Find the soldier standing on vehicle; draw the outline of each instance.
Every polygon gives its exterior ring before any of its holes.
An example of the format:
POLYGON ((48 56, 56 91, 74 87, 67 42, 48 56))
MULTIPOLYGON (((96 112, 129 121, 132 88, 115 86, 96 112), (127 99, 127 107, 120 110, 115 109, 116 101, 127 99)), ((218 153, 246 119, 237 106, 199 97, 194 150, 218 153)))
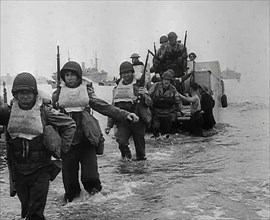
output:
POLYGON ((120 71, 121 79, 118 85, 114 88, 113 93, 113 105, 125 110, 132 112, 134 112, 139 115, 139 123, 121 122, 116 122, 109 118, 107 125, 106 132, 108 135, 111 129, 115 123, 117 127, 116 135, 115 133, 116 139, 119 145, 119 149, 123 160, 131 160, 132 156, 131 152, 129 148, 129 140, 132 135, 134 141, 136 153, 136 160, 146 160, 145 149, 145 137, 146 125, 149 125, 151 120, 151 113, 149 108, 152 104, 152 101, 145 87, 140 87, 137 83, 137 81, 134 76, 134 69, 131 63, 125 60, 120 66, 120 71))
POLYGON ((59 107, 60 110, 71 117, 75 121, 77 126, 74 138, 73 139, 70 151, 62 155, 62 161, 63 167, 62 171, 63 177, 63 182, 65 190, 64 200, 70 203, 74 198, 79 197, 81 190, 78 178, 79 172, 79 163, 81 166, 81 181, 85 190, 91 195, 101 191, 102 187, 100 180, 98 171, 97 156, 96 156, 98 149, 104 145, 104 139, 97 120, 90 114, 90 108, 102 114, 113 118, 118 121, 128 121, 135 122, 139 120, 136 114, 125 111, 115 107, 100 99, 96 98, 92 84, 84 85, 82 83, 82 70, 80 65, 74 61, 68 61, 63 67, 60 72, 61 79, 64 81, 64 85, 55 91, 52 98, 55 105, 59 107), (98 138, 94 144, 90 137, 98 138))
POLYGON ((170 32, 168 35, 168 39, 169 43, 165 45, 164 53, 160 55, 160 59, 162 63, 163 62, 165 70, 171 69, 173 70, 175 74, 174 78, 176 79, 174 83, 175 86, 178 92, 182 94, 184 93, 184 85, 183 81, 179 80, 180 79, 185 75, 187 63, 187 50, 185 46, 181 43, 177 42, 178 37, 175 32, 170 32))
POLYGON ((194 52, 191 52, 191 54, 190 52, 188 56, 189 60, 187 62, 187 66, 188 72, 194 71, 196 70, 195 65, 196 64, 195 60, 197 56, 196 55, 194 52))
POLYGON ((173 80, 173 74, 174 76, 173 70, 169 69, 163 73, 162 77, 162 81, 154 84, 152 86, 149 90, 149 94, 152 99, 153 103, 152 113, 153 117, 152 122, 153 135, 155 138, 159 137, 161 132, 161 135, 165 135, 168 137, 171 131, 172 124, 178 115, 181 115, 181 100, 179 94, 176 89, 171 83, 173 80))
POLYGON ((14 97, 11 107, 7 106, 0 107, 1 124, 7 125, 7 141, 8 161, 14 170, 12 171, 15 182, 16 192, 21 203, 21 217, 30 220, 44 220, 44 210, 46 203, 47 196, 49 188, 49 181, 54 179, 62 168, 57 166, 51 159, 51 155, 44 142, 52 142, 54 137, 45 141, 44 132, 46 125, 51 125, 57 128, 62 140, 62 144, 61 148, 63 153, 68 152, 76 127, 75 122, 69 117, 59 112, 48 105, 44 104, 44 100, 38 95, 37 84, 35 79, 30 73, 24 72, 17 75, 14 80, 12 89, 12 93, 14 97))
POLYGON ((150 68, 150 72, 155 72, 155 74, 152 78, 152 82, 154 83, 160 81, 161 81, 161 76, 165 70, 165 68, 162 62, 161 63, 161 58, 163 54, 166 47, 166 44, 168 44, 168 37, 166 35, 162 35, 160 38, 160 48, 158 49, 156 54, 154 58, 153 59, 153 66, 150 68))

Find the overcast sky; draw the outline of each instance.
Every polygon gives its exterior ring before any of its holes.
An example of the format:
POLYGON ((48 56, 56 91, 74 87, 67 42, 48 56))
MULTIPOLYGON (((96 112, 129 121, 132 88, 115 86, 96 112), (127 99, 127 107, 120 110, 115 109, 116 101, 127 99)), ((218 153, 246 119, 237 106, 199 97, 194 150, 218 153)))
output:
POLYGON ((183 41, 185 31, 188 30, 187 45, 188 52, 196 52, 198 61, 208 61, 219 60, 222 70, 228 67, 242 73, 242 77, 254 82, 259 80, 264 86, 269 86, 269 1, 125 1, 1 1, 1 75, 8 73, 15 74, 24 71, 49 77, 56 71, 56 47, 59 43, 61 56, 61 66, 67 61, 69 52, 71 59, 80 62, 86 62, 87 66, 91 66, 97 52, 100 67, 112 75, 118 76, 119 65, 122 61, 129 60, 130 55, 135 52, 140 53, 143 62, 148 49, 153 50, 153 43, 159 44, 159 37, 163 34, 167 34, 174 30, 183 41))

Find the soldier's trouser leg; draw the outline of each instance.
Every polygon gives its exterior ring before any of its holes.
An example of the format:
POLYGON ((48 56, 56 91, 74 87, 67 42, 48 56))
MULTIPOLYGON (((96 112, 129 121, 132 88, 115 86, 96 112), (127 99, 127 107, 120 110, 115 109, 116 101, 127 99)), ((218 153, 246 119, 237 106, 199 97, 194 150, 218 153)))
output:
POLYGON ((115 135, 116 136, 116 140, 119 145, 119 149, 121 153, 122 158, 124 158, 126 157, 130 159, 132 155, 128 145, 129 145, 129 139, 131 135, 131 129, 130 125, 126 124, 118 124, 117 127, 117 131, 115 135))
POLYGON ((145 160, 145 132, 146 128, 145 123, 141 120, 139 120, 139 122, 133 124, 132 127, 132 134, 134 142, 136 153, 137 160, 145 160))
POLYGON ((197 112, 196 112, 191 116, 190 121, 190 126, 189 130, 190 134, 197 136, 203 136, 203 129, 202 131, 203 119, 201 113, 197 112))
POLYGON ((49 188, 49 183, 50 175, 48 171, 48 168, 43 168, 39 170, 38 169, 35 173, 28 175, 24 176, 20 174, 17 175, 16 178, 19 178, 20 181, 16 182, 16 186, 17 194, 22 204, 22 217, 26 215, 26 220, 43 220, 45 219, 44 214, 45 205, 46 205, 47 196, 49 188))
POLYGON ((83 144, 85 145, 80 147, 82 147, 82 151, 80 155, 81 169, 81 180, 85 190, 89 193, 94 193, 94 191, 101 191, 102 188, 101 183, 99 177, 97 159, 95 147, 91 145, 88 142, 83 144))
POLYGON ((152 120, 152 124, 153 134, 156 138, 159 134, 160 130, 160 121, 158 116, 154 114, 153 113, 152 120))
POLYGON ((19 199, 21 203, 21 217, 24 218, 25 218, 28 212, 28 208, 29 192, 28 185, 27 181, 29 177, 27 176, 21 175, 23 174, 16 173, 16 191, 19 199))
POLYGON ((79 160, 80 150, 78 145, 74 146, 72 146, 72 149, 62 157, 62 166, 63 166, 62 170, 62 174, 63 182, 65 190, 65 198, 71 201, 80 194, 81 191, 79 181, 79 174, 78 176, 79 168, 79 160))
POLYGON ((158 118, 160 119, 160 129, 162 134, 169 134, 171 130, 172 122, 172 115, 168 115, 168 116, 158 118))

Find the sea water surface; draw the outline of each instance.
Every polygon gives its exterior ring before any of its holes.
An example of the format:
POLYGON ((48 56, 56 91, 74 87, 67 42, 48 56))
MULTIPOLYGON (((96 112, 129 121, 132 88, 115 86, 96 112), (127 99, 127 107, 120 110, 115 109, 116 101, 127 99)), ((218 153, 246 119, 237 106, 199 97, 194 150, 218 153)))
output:
MULTIPOLYGON (((81 197, 68 204, 62 203, 64 191, 60 174, 55 181, 51 182, 45 213, 47 220, 79 220, 102 219, 119 220, 123 219, 170 220, 215 220, 253 220, 260 219, 265 220, 270 219, 269 171, 269 97, 253 96, 244 97, 229 91, 235 87, 235 82, 227 85, 229 107, 221 110, 222 121, 217 124, 213 132, 207 137, 192 137, 186 134, 174 134, 167 139, 153 140, 150 134, 146 134, 146 148, 147 160, 138 162, 121 162, 117 144, 113 138, 113 129, 106 138, 104 155, 98 157, 99 170, 103 188, 102 192, 90 197, 83 189, 81 197)), ((1 151, 1 185, 0 220, 20 219, 20 204, 17 197, 9 198, 8 174, 4 158, 4 152, 1 151)), ((100 87, 95 85, 97 96, 111 103, 111 87, 100 87)), ((93 114, 99 119, 103 130, 105 128, 107 118, 97 113, 93 114)), ((39 85, 40 89, 48 93, 53 91, 48 85, 39 85)), ((131 149, 134 156, 134 145, 131 140, 131 149)))

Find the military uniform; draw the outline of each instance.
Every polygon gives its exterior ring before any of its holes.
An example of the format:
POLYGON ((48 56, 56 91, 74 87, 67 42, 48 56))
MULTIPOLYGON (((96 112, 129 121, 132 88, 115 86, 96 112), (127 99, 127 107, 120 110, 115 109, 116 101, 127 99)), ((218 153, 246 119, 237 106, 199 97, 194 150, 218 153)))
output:
POLYGON ((67 201, 71 201, 80 194, 81 190, 79 182, 79 163, 81 166, 81 180, 84 188, 88 193, 92 194, 101 190, 102 188, 99 176, 96 152, 96 146, 90 143, 84 132, 82 117, 84 111, 90 112, 90 108, 102 114, 113 118, 120 121, 125 119, 129 113, 123 110, 117 108, 100 99, 96 98, 92 85, 85 85, 81 84, 82 78, 82 70, 79 64, 73 61, 70 61, 65 64, 61 70, 61 77, 65 82, 65 73, 68 71, 74 72, 78 77, 78 85, 74 88, 70 88, 65 85, 60 89, 57 90, 53 95, 53 101, 62 111, 70 116, 76 123, 76 130, 74 138, 72 142, 71 149, 67 154, 63 155, 63 167, 62 171, 64 188, 65 188, 65 197, 67 201))
MULTIPOLYGON (((145 137, 146 125, 149 125, 151 120, 151 113, 149 108, 152 104, 152 101, 150 97, 147 93, 142 96, 139 103, 138 100, 138 93, 139 87, 134 77, 132 82, 126 85, 123 82, 123 77, 119 83, 114 89, 113 94, 113 105, 130 112, 134 112, 140 117, 139 122, 135 123, 123 122, 115 122, 110 117, 108 120, 107 127, 112 128, 115 123, 117 127, 116 139, 119 145, 119 149, 121 153, 122 159, 126 158, 131 159, 132 155, 128 145, 129 145, 129 139, 132 135, 134 141, 136 153, 136 160, 145 160, 145 137)), ((134 74, 134 70, 132 64, 126 61, 121 64, 120 69, 120 74, 131 71, 134 74)))
MULTIPOLYGON (((13 101, 12 108, 2 107, 0 109, 0 115, 5 117, 5 120, 0 121, 7 125, 7 140, 9 156, 9 161, 11 161, 14 168, 15 186, 18 197, 21 203, 21 217, 30 220, 41 220, 45 219, 44 214, 44 210, 46 203, 47 195, 49 187, 49 181, 54 179, 60 171, 60 168, 57 169, 55 165, 51 159, 51 155, 44 143, 43 130, 47 124, 57 127, 62 140, 62 150, 67 152, 71 143, 75 130, 75 123, 72 119, 48 106, 44 105, 43 100, 37 95, 35 102, 31 109, 27 110, 22 109, 16 98, 13 101)), ((28 73, 20 73, 14 80, 12 91, 13 95, 15 96, 19 90, 31 89, 36 95, 37 91, 36 82, 33 76, 28 73)))
MULTIPOLYGON (((153 103, 153 107, 152 110, 153 116, 152 125, 154 136, 158 136, 160 130, 162 134, 166 134, 170 133, 170 128, 171 130, 172 123, 175 119, 177 114, 177 112, 181 112, 181 100, 179 94, 174 86, 170 84, 168 88, 164 88, 163 84, 162 82, 158 82, 154 84, 153 84, 149 91, 149 94, 152 99, 153 103)), ((172 74, 168 73, 170 71, 167 71, 163 74, 162 78, 172 80, 173 78, 172 74)))
MULTIPOLYGON (((150 69, 150 72, 154 72, 159 74, 162 75, 165 70, 163 63, 161 60, 162 56, 164 53, 165 48, 168 41, 168 37, 166 35, 162 35, 160 38, 160 47, 157 51, 155 55, 156 55, 153 59, 153 65, 150 69)), ((162 80, 155 75, 154 74, 151 81, 154 83, 162 80)))
MULTIPOLYGON (((163 72, 167 69, 164 68, 166 68, 164 64, 165 64, 163 59, 162 59, 164 55, 167 43, 163 43, 165 44, 162 44, 158 50, 157 49, 156 57, 153 58, 153 65, 150 70, 152 72, 159 73, 162 77, 163 72)), ((152 82, 154 83, 160 81, 161 79, 156 78, 155 74, 152 78, 152 82)))
MULTIPOLYGON (((179 42, 177 42, 173 45, 169 43, 168 44, 167 43, 163 52, 160 56, 162 62, 165 70, 172 69, 175 73, 174 77, 177 78, 183 77, 185 74, 187 63, 187 51, 183 44, 179 42)), ((176 80, 174 83, 174 85, 176 88, 178 92, 183 93, 184 91, 184 83, 176 80)), ((173 32, 172 32, 168 34, 169 42, 171 38, 177 39, 177 35, 173 32)))

